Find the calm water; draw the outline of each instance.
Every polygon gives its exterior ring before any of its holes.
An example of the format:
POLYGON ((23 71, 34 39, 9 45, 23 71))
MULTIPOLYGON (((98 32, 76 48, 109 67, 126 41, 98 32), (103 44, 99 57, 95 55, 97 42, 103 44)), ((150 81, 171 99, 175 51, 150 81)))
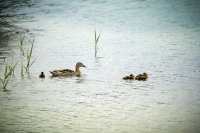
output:
MULTIPOLYGON (((0 64, 1 74, 5 63, 3 57, 8 62, 16 62, 20 60, 17 47, 19 36, 23 34, 35 39, 34 56, 37 60, 31 69, 31 75, 22 79, 17 72, 8 87, 8 92, 0 91, 0 133, 53 133, 57 132, 62 133, 169 133, 200 133, 200 113, 200 43, 200 2, 197 0, 144 0, 100 0, 96 1, 90 0, 78 0, 74 1, 66 0, 30 0, 12 1, 1 0, 0 5, 0 64), (48 72, 53 69, 66 67, 67 68, 73 68, 75 63, 79 61, 83 62, 88 68, 82 70, 83 75, 79 78, 75 77, 69 78, 50 78, 48 72), (124 75, 132 73, 136 74, 146 72, 149 74, 149 80, 144 82, 134 81, 124 81, 121 79, 124 75), (94 32, 95 28, 101 35, 98 52, 98 58, 94 58, 94 32), (47 76, 44 80, 38 79, 38 74, 43 70, 47 76)), ((19 67, 16 71, 20 71, 19 67)))

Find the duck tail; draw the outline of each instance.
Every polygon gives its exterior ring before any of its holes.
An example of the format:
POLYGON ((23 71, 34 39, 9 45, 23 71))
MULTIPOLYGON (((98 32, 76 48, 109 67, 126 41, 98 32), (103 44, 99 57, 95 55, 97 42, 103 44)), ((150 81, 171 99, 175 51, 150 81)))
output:
POLYGON ((53 71, 48 71, 52 74, 53 77, 55 74, 53 71))
POLYGON ((55 77, 57 76, 55 72, 51 71, 49 71, 52 75, 50 76, 55 77))

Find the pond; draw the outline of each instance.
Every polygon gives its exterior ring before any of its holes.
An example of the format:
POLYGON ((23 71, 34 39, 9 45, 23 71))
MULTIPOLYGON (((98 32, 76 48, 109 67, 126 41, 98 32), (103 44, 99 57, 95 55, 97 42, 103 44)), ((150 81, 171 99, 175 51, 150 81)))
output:
MULTIPOLYGON (((74 1, 66 0, 20 0, 1 0, 0 6, 0 73, 3 74, 5 63, 18 63, 13 77, 7 87, 8 91, 4 92, 0 90, 0 132, 5 133, 41 133, 45 132, 50 133, 56 132, 63 133, 99 133, 103 132, 108 133, 167 133, 171 132, 182 133, 196 133, 200 132, 199 122, 200 124, 200 59, 200 23, 199 8, 200 2, 197 0, 169 0, 165 1, 155 0, 119 0, 111 1, 99 0, 95 1, 91 0, 78 0, 74 1), (20 74, 20 63, 21 59, 18 45, 22 36, 25 36, 31 40, 34 40, 33 59, 36 59, 30 70, 30 74, 23 77, 20 74), (81 68, 82 73, 81 77, 73 77, 51 78, 49 71, 60 68, 69 68, 74 69, 76 62, 81 62, 85 64, 87 68, 81 68), (144 72, 148 73, 149 77, 147 81, 126 81, 121 78, 131 73, 138 74, 144 72), (94 30, 100 35, 98 46, 97 58, 94 55, 94 30), (45 80, 38 78, 40 72, 44 72, 46 76, 45 80)), ((28 42, 25 47, 29 47, 28 42)))

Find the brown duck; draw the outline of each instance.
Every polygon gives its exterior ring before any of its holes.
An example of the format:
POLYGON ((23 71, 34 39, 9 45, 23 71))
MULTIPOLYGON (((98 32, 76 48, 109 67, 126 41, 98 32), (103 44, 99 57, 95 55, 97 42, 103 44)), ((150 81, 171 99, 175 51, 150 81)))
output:
POLYGON ((148 77, 147 73, 142 73, 144 74, 138 74, 135 78, 135 80, 144 81, 148 79, 148 77))
POLYGON ((123 77, 124 80, 134 80, 134 76, 135 75, 131 74, 128 76, 123 77))
POLYGON ((81 67, 86 67, 83 63, 79 62, 77 64, 76 62, 75 69, 76 70, 66 69, 62 69, 50 71, 50 72, 52 75, 52 77, 67 76, 80 76, 81 75, 80 68, 81 67))

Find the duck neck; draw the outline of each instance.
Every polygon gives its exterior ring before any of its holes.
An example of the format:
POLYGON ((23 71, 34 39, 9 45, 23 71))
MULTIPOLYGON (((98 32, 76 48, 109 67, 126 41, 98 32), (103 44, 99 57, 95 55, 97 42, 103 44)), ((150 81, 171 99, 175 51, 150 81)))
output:
POLYGON ((76 65, 75 70, 76 75, 80 75, 80 69, 78 68, 81 68, 77 66, 76 65))

